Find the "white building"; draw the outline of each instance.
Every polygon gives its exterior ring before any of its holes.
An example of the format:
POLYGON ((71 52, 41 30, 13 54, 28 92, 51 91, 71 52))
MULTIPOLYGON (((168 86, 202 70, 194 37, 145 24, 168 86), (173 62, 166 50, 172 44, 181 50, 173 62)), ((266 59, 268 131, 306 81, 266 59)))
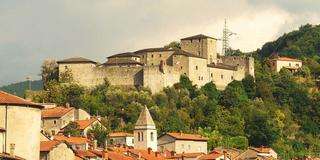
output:
POLYGON ((134 132, 134 145, 135 149, 139 149, 146 150, 149 148, 153 149, 151 150, 153 151, 157 151, 157 134, 156 127, 153 120, 147 107, 145 107, 140 114, 140 115, 135 125, 134 132))
POLYGON ((112 145, 119 145, 134 146, 134 138, 133 134, 124 132, 114 132, 109 134, 109 138, 111 142, 112 145))
POLYGON ((302 67, 302 61, 300 60, 287 57, 280 57, 278 56, 270 60, 271 69, 277 72, 278 72, 283 68, 289 69, 290 70, 294 72, 300 68, 302 67))
POLYGON ((0 155, 3 154, 10 153, 10 155, 14 157, 17 156, 21 157, 27 160, 38 160, 40 151, 40 137, 41 115, 41 110, 43 107, 37 104, 28 101, 16 96, 0 91, 0 126, 2 134, 2 138, 0 138, 0 155))

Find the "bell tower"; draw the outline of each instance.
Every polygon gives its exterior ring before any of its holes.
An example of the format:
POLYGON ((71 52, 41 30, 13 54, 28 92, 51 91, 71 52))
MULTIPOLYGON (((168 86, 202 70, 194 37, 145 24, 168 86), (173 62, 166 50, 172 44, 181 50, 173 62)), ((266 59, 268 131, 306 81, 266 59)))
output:
POLYGON ((147 150, 149 148, 153 149, 151 150, 153 151, 157 151, 157 134, 156 127, 153 120, 147 107, 144 107, 144 108, 140 114, 138 119, 135 125, 134 130, 134 148, 137 149, 147 150))

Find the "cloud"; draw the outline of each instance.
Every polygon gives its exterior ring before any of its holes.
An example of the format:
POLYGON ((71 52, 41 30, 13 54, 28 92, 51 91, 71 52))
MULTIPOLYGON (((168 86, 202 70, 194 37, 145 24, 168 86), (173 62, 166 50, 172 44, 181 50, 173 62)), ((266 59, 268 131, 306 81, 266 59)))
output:
POLYGON ((40 66, 43 60, 47 58, 60 59, 73 56, 82 56, 102 62, 108 56, 119 52, 130 51, 148 47, 158 47, 186 36, 201 33, 216 37, 221 39, 224 19, 228 19, 230 29, 239 35, 232 37, 230 42, 232 47, 247 51, 253 50, 260 47, 264 42, 272 40, 283 33, 297 28, 301 25, 309 22, 314 23, 319 23, 320 8, 319 1, 305 0, 307 1, 289 0, 240 0, 236 1, 230 0, 221 1, 213 0, 201 0, 197 1, 189 0, 139 0, 135 1, 127 0, 56 0, 52 1, 34 0, 25 1, 11 0, 1 0, 0 5, 0 58, 0 85, 23 80, 29 74, 35 79, 39 78, 40 66))

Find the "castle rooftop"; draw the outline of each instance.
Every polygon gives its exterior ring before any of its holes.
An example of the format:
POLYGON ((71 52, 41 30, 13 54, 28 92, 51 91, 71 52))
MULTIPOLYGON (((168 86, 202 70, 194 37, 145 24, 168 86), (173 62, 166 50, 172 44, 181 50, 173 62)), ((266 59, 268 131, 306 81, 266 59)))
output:
POLYGON ((86 58, 80 57, 72 57, 74 58, 69 58, 59 61, 57 61, 58 65, 60 62, 60 64, 65 63, 92 63, 96 64, 97 62, 91 60, 86 58))
POLYGON ((201 39, 209 39, 207 38, 212 39, 217 39, 215 38, 201 34, 197 34, 199 35, 190 36, 190 37, 183 38, 180 40, 186 40, 201 39))
POLYGON ((208 64, 207 66, 212 68, 216 68, 230 70, 237 70, 237 66, 234 66, 221 63, 215 63, 217 64, 213 63, 210 63, 212 64, 208 64))
POLYGON ((109 59, 108 61, 102 64, 102 65, 107 66, 111 66, 126 65, 139 65, 141 66, 145 64, 142 63, 134 60, 124 59, 109 59))

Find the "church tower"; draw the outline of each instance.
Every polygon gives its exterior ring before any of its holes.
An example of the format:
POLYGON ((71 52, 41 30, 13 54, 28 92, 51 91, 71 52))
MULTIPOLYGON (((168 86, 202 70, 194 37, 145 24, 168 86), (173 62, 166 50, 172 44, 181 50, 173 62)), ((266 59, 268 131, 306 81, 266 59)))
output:
POLYGON ((153 120, 147 107, 144 107, 144 108, 140 114, 138 119, 135 125, 134 132, 134 148, 137 149, 147 150, 149 148, 153 149, 151 150, 153 151, 157 151, 157 134, 156 127, 153 120))

